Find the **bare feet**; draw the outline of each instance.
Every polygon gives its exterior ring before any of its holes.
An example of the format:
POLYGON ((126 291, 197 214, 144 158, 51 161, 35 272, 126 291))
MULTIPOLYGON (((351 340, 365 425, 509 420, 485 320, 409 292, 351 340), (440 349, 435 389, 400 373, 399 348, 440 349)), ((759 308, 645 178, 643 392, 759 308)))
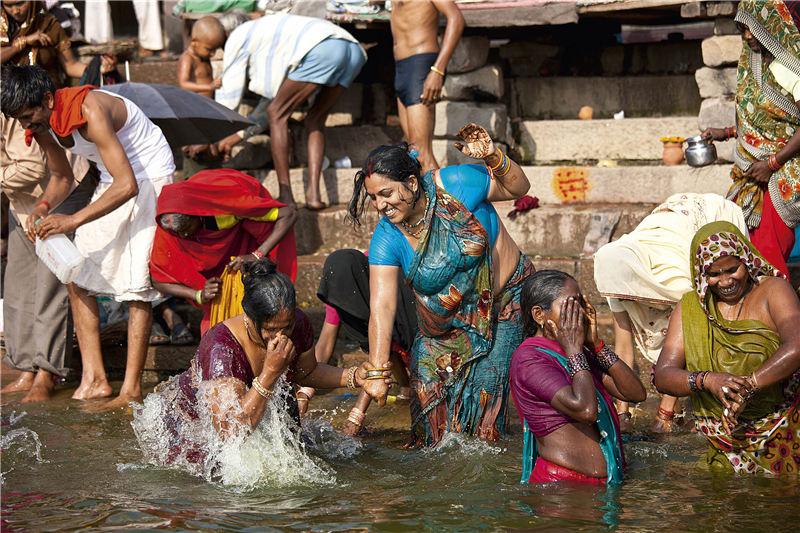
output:
POLYGON ((34 372, 28 372, 26 371, 21 373, 18 379, 0 389, 0 394, 3 394, 29 391, 33 385, 35 376, 34 372))
POLYGON ((112 389, 107 380, 105 379, 94 381, 83 379, 73 395, 72 398, 78 400, 86 400, 106 398, 112 395, 112 389))
POLYGON ((23 403, 29 403, 40 402, 49 400, 55 387, 55 383, 54 376, 46 370, 40 369, 37 373, 32 386, 28 393, 21 401, 23 403))
POLYGON ((313 203, 307 201, 306 206, 307 209, 311 211, 320 211, 328 207, 327 204, 320 202, 313 203))
POLYGON ((86 412, 97 413, 108 412, 116 410, 120 410, 131 411, 130 404, 132 402, 142 403, 142 395, 134 396, 121 394, 114 399, 88 403, 83 410, 86 412))
POLYGON ((282 203, 286 204, 288 206, 296 206, 296 204, 291 188, 288 186, 279 185, 279 192, 277 200, 282 203))
POLYGON ((21 403, 32 403, 48 401, 50 398, 54 387, 50 387, 39 385, 34 385, 29 391, 21 401, 21 403))
POLYGON ((327 204, 323 203, 321 200, 319 191, 312 191, 308 188, 305 192, 306 208, 312 211, 318 211, 326 208, 327 204))
POLYGON ((674 420, 675 416, 675 413, 659 407, 657 415, 651 430, 654 433, 659 433, 661 434, 670 433, 674 430, 675 424, 674 420))

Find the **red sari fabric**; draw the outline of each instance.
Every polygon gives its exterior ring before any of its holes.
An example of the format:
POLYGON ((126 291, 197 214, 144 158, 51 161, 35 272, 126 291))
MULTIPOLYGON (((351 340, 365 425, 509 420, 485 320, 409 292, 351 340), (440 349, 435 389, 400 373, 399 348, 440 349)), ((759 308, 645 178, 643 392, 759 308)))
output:
MULTIPOLYGON (((169 213, 178 213, 195 216, 233 215, 244 219, 232 228, 214 231, 202 228, 192 237, 185 239, 157 226, 150 263, 150 273, 153 280, 162 283, 178 283, 197 290, 202 289, 207 279, 221 275, 231 258, 253 252, 273 231, 274 223, 250 220, 246 218, 263 216, 271 209, 286 206, 272 198, 268 191, 254 178, 238 171, 227 169, 203 170, 185 181, 164 186, 158 199, 157 217, 169 213)), ((268 256, 277 264, 277 269, 295 281, 297 270, 297 258, 294 231, 290 230, 268 256)), ((211 305, 207 303, 204 307, 204 322, 206 324, 211 305)))
POLYGON ((529 483, 534 483, 571 482, 582 484, 603 486, 607 484, 607 477, 591 477, 573 470, 548 461, 540 456, 536 460, 535 466, 530 476, 529 483))

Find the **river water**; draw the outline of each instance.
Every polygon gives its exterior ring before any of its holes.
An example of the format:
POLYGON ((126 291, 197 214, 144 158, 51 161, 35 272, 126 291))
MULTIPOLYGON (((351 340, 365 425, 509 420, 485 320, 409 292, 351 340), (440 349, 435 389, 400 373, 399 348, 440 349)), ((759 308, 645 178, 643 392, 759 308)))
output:
POLYGON ((334 393, 315 398, 303 431, 310 440, 305 452, 318 469, 312 476, 302 475, 289 467, 271 473, 269 484, 246 489, 207 482, 187 473, 144 464, 132 430, 130 413, 87 414, 63 389, 51 403, 36 405, 5 404, 2 416, 2 530, 180 530, 337 531, 348 530, 393 531, 559 530, 690 531, 796 531, 800 512, 800 481, 795 480, 715 475, 697 468, 696 461, 705 446, 700 436, 687 432, 652 440, 636 437, 625 446, 629 466, 627 482, 617 489, 519 485, 521 434, 517 424, 508 437, 493 445, 453 435, 435 450, 403 450, 409 420, 407 406, 395 404, 368 414, 370 434, 358 440, 331 434, 330 423, 340 427, 355 398, 334 393))

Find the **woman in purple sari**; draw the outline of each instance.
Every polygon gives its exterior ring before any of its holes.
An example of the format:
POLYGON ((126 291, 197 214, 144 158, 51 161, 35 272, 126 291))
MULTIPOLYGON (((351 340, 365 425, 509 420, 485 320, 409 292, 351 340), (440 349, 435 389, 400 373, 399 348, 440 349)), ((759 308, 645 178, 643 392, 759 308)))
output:
POLYGON ((162 465, 182 465, 192 470, 199 469, 208 457, 208 444, 203 437, 209 420, 215 431, 222 439, 250 431, 260 423, 274 395, 285 398, 286 409, 297 419, 297 405, 293 395, 283 394, 282 390, 294 384, 325 389, 342 387, 357 388, 368 379, 392 379, 388 364, 385 372, 365 368, 369 365, 344 369, 317 362, 315 357, 313 331, 308 317, 296 307, 295 290, 290 280, 267 259, 246 264, 243 268, 244 296, 242 302, 244 313, 229 319, 211 328, 202 339, 189 370, 162 383, 145 399, 144 406, 135 410, 133 426, 141 448, 149 462, 162 465), (164 429, 170 442, 167 447, 163 442, 164 429))

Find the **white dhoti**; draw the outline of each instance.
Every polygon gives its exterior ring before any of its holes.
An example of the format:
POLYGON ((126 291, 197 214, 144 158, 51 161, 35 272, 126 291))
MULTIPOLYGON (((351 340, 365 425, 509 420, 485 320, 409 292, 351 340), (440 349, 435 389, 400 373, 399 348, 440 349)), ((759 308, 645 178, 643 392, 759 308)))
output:
MULTIPOLYGON (((74 243, 86 260, 74 280, 75 284, 93 293, 112 296, 116 301, 156 301, 161 294, 152 287, 149 271, 149 261, 156 228, 156 208, 157 198, 163 186, 172 183, 172 175, 161 178, 138 181, 139 194, 110 213, 80 227, 76 231, 74 243)), ((110 187, 111 183, 101 182, 91 198, 93 203, 110 187)))
POLYGON ((139 43, 142 48, 153 51, 162 50, 164 46, 163 36, 160 18, 161 14, 156 0, 133 0, 133 6, 139 27, 138 34, 139 43))

